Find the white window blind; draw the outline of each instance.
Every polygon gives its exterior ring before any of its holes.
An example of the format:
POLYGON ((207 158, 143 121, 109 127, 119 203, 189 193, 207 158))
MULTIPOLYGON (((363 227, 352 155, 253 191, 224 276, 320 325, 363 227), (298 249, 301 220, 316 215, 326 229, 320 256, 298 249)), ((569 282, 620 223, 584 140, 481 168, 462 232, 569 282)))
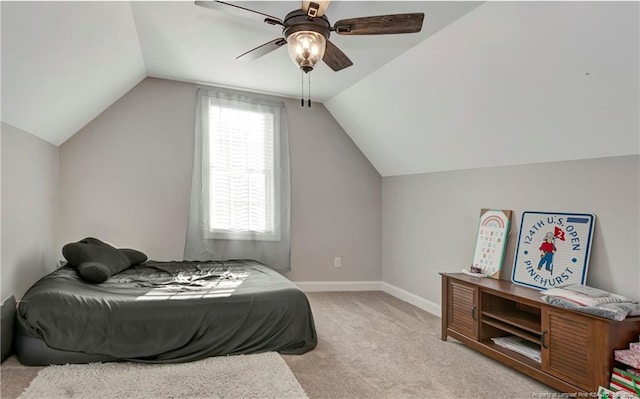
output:
POLYGON ((280 217, 278 165, 279 109, 266 105, 227 99, 210 97, 207 102, 207 108, 203 115, 203 169, 205 220, 205 237, 217 239, 280 240, 280 217))

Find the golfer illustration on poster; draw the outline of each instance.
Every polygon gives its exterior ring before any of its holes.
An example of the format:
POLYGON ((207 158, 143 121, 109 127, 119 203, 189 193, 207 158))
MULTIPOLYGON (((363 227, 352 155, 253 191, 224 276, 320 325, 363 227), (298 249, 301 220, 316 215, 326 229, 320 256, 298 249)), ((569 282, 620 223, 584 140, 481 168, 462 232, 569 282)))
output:
POLYGON ((540 260, 537 269, 540 270, 544 266, 546 271, 550 271, 553 276, 553 258, 557 250, 555 243, 556 238, 565 241, 564 235, 564 231, 555 225, 554 229, 554 233, 548 231, 539 249, 540 251, 540 260))
POLYGON ((517 284, 544 289, 575 283, 582 284, 586 282, 587 271, 595 219, 593 214, 539 212, 525 211, 522 216, 512 275, 512 281, 517 284))

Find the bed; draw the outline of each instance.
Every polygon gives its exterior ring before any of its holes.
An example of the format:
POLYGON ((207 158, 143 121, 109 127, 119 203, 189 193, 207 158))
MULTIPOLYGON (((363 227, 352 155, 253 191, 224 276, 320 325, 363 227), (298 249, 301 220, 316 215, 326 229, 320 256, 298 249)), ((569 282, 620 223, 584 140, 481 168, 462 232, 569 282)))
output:
POLYGON ((168 363, 192 361, 207 357, 275 351, 285 354, 302 354, 316 347, 317 339, 312 312, 306 296, 297 286, 277 272, 254 260, 233 260, 210 262, 170 262, 148 261, 125 269, 99 284, 86 282, 75 267, 66 265, 43 277, 30 288, 18 304, 16 335, 16 351, 19 361, 26 365, 40 365, 113 361, 128 361, 152 363, 168 363))

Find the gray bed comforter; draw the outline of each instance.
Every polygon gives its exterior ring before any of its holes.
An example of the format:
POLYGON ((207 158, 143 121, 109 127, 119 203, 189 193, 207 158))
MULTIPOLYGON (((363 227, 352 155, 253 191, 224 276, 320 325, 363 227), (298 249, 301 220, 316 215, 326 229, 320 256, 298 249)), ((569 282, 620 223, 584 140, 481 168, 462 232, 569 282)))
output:
POLYGON ((91 284, 83 281, 74 268, 65 266, 42 278, 30 288, 18 305, 18 323, 29 336, 43 340, 48 347, 59 350, 109 356, 123 360, 158 363, 191 361, 211 356, 277 351, 286 354, 301 354, 315 348, 317 340, 312 312, 305 294, 291 282, 277 272, 256 261, 248 260, 219 262, 163 262, 149 261, 142 265, 129 268, 100 284, 91 284))

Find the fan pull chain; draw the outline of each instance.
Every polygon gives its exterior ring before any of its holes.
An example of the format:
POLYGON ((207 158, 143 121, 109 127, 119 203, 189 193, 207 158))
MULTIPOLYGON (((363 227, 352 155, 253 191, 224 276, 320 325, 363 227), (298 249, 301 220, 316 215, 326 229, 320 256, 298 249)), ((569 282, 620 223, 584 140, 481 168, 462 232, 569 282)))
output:
POLYGON ((310 75, 309 73, 302 72, 302 69, 301 71, 301 106, 303 107, 305 106, 304 95, 304 75, 306 74, 308 77, 308 93, 307 106, 311 108, 311 103, 310 94, 311 90, 310 75))
POLYGON ((311 103, 310 96, 311 90, 310 75, 311 74, 307 73, 308 79, 308 107, 311 107, 311 103))
POLYGON ((304 107, 304 73, 301 69, 301 106, 304 107))

